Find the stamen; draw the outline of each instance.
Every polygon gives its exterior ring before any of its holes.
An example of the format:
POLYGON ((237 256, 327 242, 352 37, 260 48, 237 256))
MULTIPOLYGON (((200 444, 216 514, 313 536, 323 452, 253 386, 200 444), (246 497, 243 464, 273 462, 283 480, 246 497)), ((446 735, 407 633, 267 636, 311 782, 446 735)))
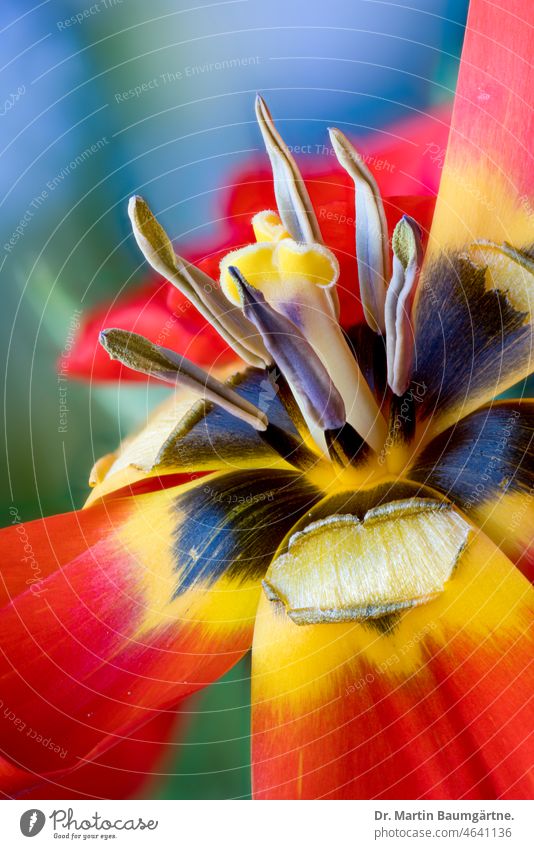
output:
POLYGON ((376 332, 385 333, 384 308, 387 283, 390 272, 387 223, 379 189, 374 177, 350 142, 338 128, 330 128, 329 134, 337 159, 353 180, 355 185, 356 223, 356 251, 360 292, 365 318, 370 327, 376 332))
POLYGON ((303 414, 312 435, 323 451, 322 431, 340 428, 345 422, 345 410, 342 398, 332 382, 328 373, 318 357, 295 324, 272 308, 267 302, 261 292, 250 285, 238 269, 232 266, 228 269, 234 280, 241 298, 244 313, 254 324, 261 334, 267 349, 287 380, 303 414))
POLYGON ((327 431, 325 433, 325 437, 331 459, 343 467, 350 465, 357 465, 369 458, 370 450, 369 446, 350 424, 347 421, 340 429, 327 431))
POLYGON ((413 304, 422 261, 421 231, 417 223, 411 218, 405 215, 396 226, 393 236, 392 243, 394 256, 393 261, 393 276, 387 292, 385 307, 387 374, 388 383, 395 395, 402 396, 408 388, 413 368, 415 338, 412 320, 413 304))
POLYGON ((140 196, 135 196, 130 199, 128 210, 137 244, 148 262, 154 269, 178 288, 213 326, 238 355, 249 364, 261 368, 270 363, 269 356, 250 323, 239 312, 229 309, 227 301, 219 289, 217 283, 202 271, 175 254, 172 244, 168 236, 151 211, 147 203, 140 196))
POLYGON ((295 160, 276 129, 268 107, 261 96, 256 96, 256 115, 273 171, 275 193, 279 212, 286 229, 296 241, 322 243, 322 237, 309 195, 295 160))
POLYGON ((297 403, 287 380, 278 368, 274 365, 270 371, 278 389, 278 396, 281 402, 302 439, 302 442, 308 445, 312 442, 309 427, 305 420, 301 410, 297 403))
MULTIPOLYGON (((305 184, 299 169, 290 151, 275 127, 270 111, 262 97, 257 94, 256 103, 256 115, 272 167, 275 193, 279 213, 285 228, 292 237, 298 242, 323 244, 323 240, 319 225, 305 184)), ((326 297, 333 315, 339 317, 339 299, 336 291, 333 287, 326 297)))
POLYGON ((289 463, 299 470, 306 472, 316 466, 319 459, 318 455, 312 451, 300 440, 282 428, 279 427, 270 422, 266 430, 262 431, 258 431, 259 437, 289 463))
POLYGON ((190 361, 171 350, 154 344, 144 337, 134 333, 120 329, 111 328, 100 332, 99 341, 111 358, 118 360, 131 369, 165 381, 174 385, 181 384, 196 392, 205 400, 213 402, 248 424, 258 431, 265 431, 270 423, 264 413, 233 390, 190 361))

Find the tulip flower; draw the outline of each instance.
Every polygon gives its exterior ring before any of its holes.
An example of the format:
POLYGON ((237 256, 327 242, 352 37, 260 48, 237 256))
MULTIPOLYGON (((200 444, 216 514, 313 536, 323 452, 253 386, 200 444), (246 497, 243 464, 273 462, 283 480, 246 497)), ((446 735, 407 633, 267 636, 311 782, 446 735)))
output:
MULTIPOLYGON (((532 372, 534 265, 529 142, 528 4, 515 0, 504 10, 483 0, 472 0, 447 153, 431 228, 427 201, 385 202, 369 165, 341 129, 330 129, 330 144, 340 172, 339 201, 318 208, 264 101, 255 102, 258 122, 272 168, 275 205, 254 210, 251 240, 226 245, 207 269, 180 256, 143 198, 131 198, 129 210, 134 236, 146 260, 223 340, 211 361, 193 362, 196 334, 178 351, 167 338, 147 338, 139 324, 108 324, 98 332, 102 351, 122 369, 167 383, 174 392, 142 430, 97 464, 91 474, 92 492, 83 510, 23 525, 14 507, 11 527, 2 532, 1 778, 6 793, 18 793, 98 759, 123 737, 142 734, 145 724, 223 674, 252 648, 252 766, 255 798, 434 798, 471 799, 532 797, 531 624, 533 594, 527 575, 532 564, 534 404, 522 399, 494 400, 532 372)), ((337 185, 327 180, 329 199, 337 185)))

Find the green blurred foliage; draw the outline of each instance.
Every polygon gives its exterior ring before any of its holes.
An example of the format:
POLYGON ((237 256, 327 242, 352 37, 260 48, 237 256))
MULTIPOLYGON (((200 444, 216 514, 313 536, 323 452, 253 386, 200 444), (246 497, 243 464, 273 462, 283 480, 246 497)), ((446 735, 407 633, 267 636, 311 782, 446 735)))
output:
POLYGON ((153 782, 151 797, 163 799, 246 799, 250 797, 251 788, 250 773, 250 656, 249 654, 226 675, 213 685, 186 702, 187 715, 182 714, 183 729, 176 742, 176 753, 168 757, 161 770, 168 773, 163 780, 153 782))

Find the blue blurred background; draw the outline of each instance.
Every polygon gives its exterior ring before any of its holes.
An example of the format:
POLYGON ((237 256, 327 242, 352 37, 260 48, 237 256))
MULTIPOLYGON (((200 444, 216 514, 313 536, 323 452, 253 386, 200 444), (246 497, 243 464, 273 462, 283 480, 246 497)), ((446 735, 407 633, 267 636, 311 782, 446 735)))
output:
MULTIPOLYGON (((148 410, 161 396, 161 390, 67 383, 68 427, 58 433, 59 401, 55 365, 79 313, 142 279, 144 269, 128 229, 126 198, 137 191, 147 196, 169 232, 180 243, 206 236, 217 227, 218 203, 227 172, 261 146, 253 115, 253 94, 258 90, 265 94, 289 145, 322 144, 332 123, 367 132, 450 99, 454 90, 468 0, 337 0, 300 2, 247 0, 208 3, 161 0, 46 0, 35 4, 21 0, 2 0, 0 13, 1 241, 2 344, 6 430, 2 504, 5 525, 8 505, 15 503, 24 520, 81 506, 87 491, 87 474, 95 458, 115 447, 122 433, 145 419, 148 410), (17 243, 5 249, 18 227, 17 243), (79 165, 69 165, 89 149, 79 165)), ((152 783, 148 792, 163 798, 241 797, 249 795, 249 668, 246 659, 223 681, 189 702, 186 737, 174 747, 161 769, 170 775, 152 783)))

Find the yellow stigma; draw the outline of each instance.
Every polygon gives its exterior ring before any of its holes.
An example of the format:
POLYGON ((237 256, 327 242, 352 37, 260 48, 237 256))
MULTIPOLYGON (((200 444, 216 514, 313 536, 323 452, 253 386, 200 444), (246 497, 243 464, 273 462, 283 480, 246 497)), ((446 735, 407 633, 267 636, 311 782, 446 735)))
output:
POLYGON ((255 237, 257 242, 276 242, 286 238, 291 238, 291 234, 286 230, 277 212, 270 210, 265 210, 255 215, 252 219, 252 224, 255 237))
POLYGON ((232 252, 221 261, 221 289, 232 304, 240 305, 239 295, 235 284, 228 270, 229 266, 236 266, 248 282, 263 293, 270 303, 280 299, 291 300, 313 287, 328 289, 336 283, 339 273, 339 266, 336 258, 330 250, 322 245, 298 243, 285 235, 278 237, 275 230, 278 226, 275 221, 267 222, 265 218, 255 226, 255 233, 261 237, 269 235, 279 240, 258 242, 232 252))

